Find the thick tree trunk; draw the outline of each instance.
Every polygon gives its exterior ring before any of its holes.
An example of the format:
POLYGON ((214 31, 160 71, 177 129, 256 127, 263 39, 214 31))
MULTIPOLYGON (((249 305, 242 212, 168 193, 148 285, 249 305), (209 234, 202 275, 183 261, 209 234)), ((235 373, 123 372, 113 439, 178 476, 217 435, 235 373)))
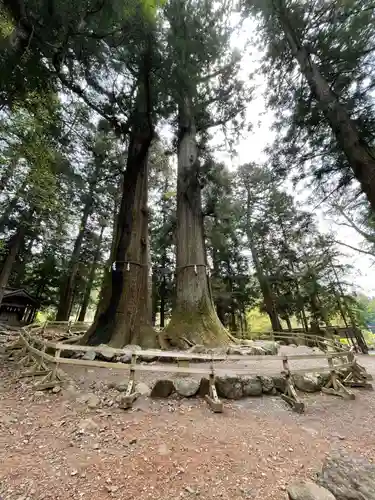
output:
POLYGON ((141 158, 141 164, 133 164, 136 160, 143 145, 142 141, 138 142, 135 135, 131 138, 128 155, 128 167, 124 177, 123 194, 118 221, 115 256, 112 268, 112 276, 110 294, 105 293, 102 300, 108 302, 108 306, 98 316, 97 321, 90 330, 86 340, 91 345, 107 343, 115 347, 122 347, 128 344, 135 343, 144 347, 156 347, 156 337, 152 329, 149 316, 148 299, 148 252, 147 248, 148 226, 147 192, 148 182, 147 154, 141 158), (126 237, 131 241, 126 246, 126 237))
POLYGON ((153 128, 151 118, 150 88, 149 83, 150 67, 149 54, 145 54, 144 83, 139 85, 133 128, 129 141, 127 164, 124 176, 123 191, 116 233, 116 241, 115 256, 112 268, 111 293, 108 305, 99 316, 82 341, 92 345, 107 343, 114 347, 120 347, 134 342, 144 347, 157 347, 157 337, 151 326, 148 295, 149 264, 148 255, 148 209, 147 205, 148 187, 148 153, 153 136, 153 128))
POLYGON ((312 93, 320 106, 339 146, 345 154, 355 176, 359 182, 373 210, 375 210, 375 153, 373 148, 362 140, 356 125, 351 119, 345 108, 331 89, 330 85, 321 74, 317 65, 313 60, 308 51, 301 42, 289 19, 288 12, 285 6, 285 0, 279 0, 278 15, 291 51, 298 62, 301 70, 307 81, 312 93))
POLYGON ((217 346, 229 343, 230 337, 218 318, 213 302, 207 272, 206 253, 204 239, 203 217, 201 203, 201 188, 198 177, 199 171, 199 163, 197 155, 196 132, 189 99, 185 98, 184 102, 180 105, 179 121, 178 166, 177 197, 176 259, 176 301, 172 313, 171 319, 166 329, 166 333, 172 345, 181 348, 187 347, 186 339, 190 342, 212 346, 217 346))
POLYGON ((8 253, 2 266, 0 273, 0 305, 3 299, 5 288, 6 288, 9 280, 10 275, 12 271, 13 265, 17 257, 20 248, 23 242, 25 235, 25 228, 22 224, 9 242, 8 249, 8 253))
POLYGON ((100 257, 101 247, 104 229, 106 228, 102 224, 101 230, 97 244, 93 261, 90 270, 89 275, 85 289, 83 300, 81 306, 80 313, 79 311, 78 321, 85 321, 85 318, 90 299, 91 293, 93 286, 96 272, 98 263, 100 257))

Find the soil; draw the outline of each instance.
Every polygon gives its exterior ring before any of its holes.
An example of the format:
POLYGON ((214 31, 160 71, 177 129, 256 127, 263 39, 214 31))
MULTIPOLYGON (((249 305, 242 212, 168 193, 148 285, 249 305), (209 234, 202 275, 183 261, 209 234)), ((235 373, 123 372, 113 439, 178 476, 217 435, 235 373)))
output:
MULTIPOLYGON (((125 382, 124 375, 114 370, 69 368, 66 373, 75 382, 58 393, 34 391, 31 380, 15 378, 16 365, 0 358, 0 496, 3 500, 50 499, 140 500, 151 499, 170 500, 199 498, 204 500, 271 499, 286 499, 286 485, 298 478, 312 478, 321 465, 326 455, 337 449, 367 457, 371 461, 375 461, 375 435, 373 431, 373 416, 375 412, 375 395, 372 391, 354 390, 357 400, 349 401, 322 394, 302 395, 307 407, 304 415, 295 414, 276 396, 249 399, 236 402, 224 402, 224 414, 213 414, 202 399, 153 400, 141 397, 131 410, 125 411, 113 406, 90 408, 86 401, 88 393, 111 399, 117 392, 105 387, 110 381, 125 382)), ((254 373, 278 373, 282 368, 268 355, 261 363, 254 361, 254 373)), ((375 377, 375 356, 360 356, 359 362, 375 377)), ((304 348, 282 347, 285 353, 302 353, 304 348)), ((139 376, 139 380, 151 384, 151 376, 139 376)), ((223 364, 226 368, 235 370, 236 365, 223 364)))

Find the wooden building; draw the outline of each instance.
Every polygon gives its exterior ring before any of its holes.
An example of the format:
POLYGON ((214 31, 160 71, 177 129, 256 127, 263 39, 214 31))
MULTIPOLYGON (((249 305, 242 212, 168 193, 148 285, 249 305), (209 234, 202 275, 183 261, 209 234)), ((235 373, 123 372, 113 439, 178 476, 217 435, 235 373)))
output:
POLYGON ((3 299, 0 305, 0 322, 7 323, 13 325, 18 325, 29 324, 34 320, 39 307, 39 302, 23 289, 18 289, 6 288, 4 294, 3 299))

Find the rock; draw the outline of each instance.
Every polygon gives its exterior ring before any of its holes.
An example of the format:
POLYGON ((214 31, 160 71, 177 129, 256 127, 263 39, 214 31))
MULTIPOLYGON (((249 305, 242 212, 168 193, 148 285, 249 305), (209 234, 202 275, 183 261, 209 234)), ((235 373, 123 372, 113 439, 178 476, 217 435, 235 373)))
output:
POLYGON ((91 419, 90 418, 86 418, 88 419, 81 420, 78 427, 80 431, 92 431, 98 429, 99 426, 91 419))
POLYGON ((265 352, 266 355, 277 355, 280 347, 278 343, 274 341, 254 341, 253 347, 258 347, 262 348, 265 352))
POLYGON ((207 394, 209 394, 209 381, 207 378, 203 377, 200 382, 200 385, 198 393, 200 397, 204 397, 207 394))
POLYGON ((326 489, 320 486, 313 482, 309 481, 303 481, 294 483, 287 488, 288 496, 290 500, 336 500, 332 493, 326 489))
POLYGON ((200 381, 189 377, 185 377, 187 378, 181 378, 174 380, 174 386, 176 391, 180 396, 187 397, 191 397, 196 395, 199 389, 200 385, 200 381))
POLYGON ((304 375, 298 374, 293 374, 293 380, 295 385, 297 389, 301 390, 301 391, 310 393, 319 392, 322 386, 322 382, 318 374, 309 373, 304 375))
POLYGON ((286 388, 286 382, 285 377, 284 377, 281 375, 274 375, 276 376, 272 376, 272 378, 274 385, 275 389, 280 392, 284 393, 286 388))
POLYGON ((172 380, 164 379, 156 381, 156 382, 153 387, 151 393, 151 397, 156 398, 166 398, 170 396, 174 391, 174 384, 172 380))
POLYGON ((117 361, 123 363, 130 363, 131 361, 132 355, 128 353, 117 357, 117 361))
POLYGON ((256 356, 259 355, 266 355, 266 352, 262 347, 258 346, 252 346, 250 350, 250 355, 256 356))
MULTIPOLYGON (((229 355, 244 355, 244 349, 239 346, 230 346, 229 348, 228 346, 227 353, 229 355)), ((246 349, 246 351, 251 351, 248 349, 246 349)))
POLYGON ((216 386, 219 397, 223 397, 227 399, 235 399, 233 400, 239 399, 243 397, 243 387, 241 381, 239 377, 229 376, 222 376, 216 378, 216 386))
POLYGON ((255 377, 242 377, 241 379, 242 385, 243 397, 250 397, 261 396, 262 394, 262 386, 261 382, 258 378, 254 376, 255 377))
POLYGON ((57 385, 58 386, 54 386, 52 390, 52 393, 56 394, 60 392, 61 391, 61 387, 57 385))
POLYGON ((138 383, 137 383, 135 388, 135 392, 139 393, 142 396, 148 397, 151 395, 151 391, 150 387, 147 384, 140 382, 138 383))
POLYGON ((318 478, 318 483, 322 486, 327 489, 335 496, 337 500, 375 500, 375 465, 371 464, 366 460, 362 458, 358 458, 341 455, 337 455, 327 458, 323 465, 322 471, 318 478))
POLYGON ((102 344, 98 346, 97 356, 98 355, 99 356, 106 361, 112 361, 115 355, 115 354, 112 348, 109 347, 104 344, 102 344))
POLYGON ((43 397, 44 395, 43 391, 38 391, 38 390, 34 392, 34 397, 39 398, 43 397))
POLYGON ((207 349, 204 345, 200 345, 198 344, 193 346, 188 349, 188 352, 193 353, 201 354, 205 354, 207 350, 207 349))
POLYGON ((99 397, 94 394, 93 394, 91 395, 90 395, 86 402, 87 402, 87 406, 92 409, 96 408, 100 406, 100 401, 99 397))
POLYGON ((89 351, 85 352, 82 358, 82 360, 87 360, 91 361, 95 360, 96 356, 96 352, 94 351, 89 351))
POLYGON ((120 384, 116 384, 114 387, 117 391, 122 392, 126 392, 128 387, 128 384, 124 383, 120 384))
POLYGON ((261 384, 262 392, 266 394, 270 394, 273 393, 275 388, 273 379, 271 377, 267 376, 258 376, 258 378, 261 384))
MULTIPOLYGON (((123 409, 127 409, 131 408, 131 403, 129 400, 129 396, 123 395, 125 394, 121 394, 116 397, 116 401, 118 404, 119 408, 123 409)), ((108 406, 112 406, 113 405, 113 401, 111 402, 109 402, 108 406)))

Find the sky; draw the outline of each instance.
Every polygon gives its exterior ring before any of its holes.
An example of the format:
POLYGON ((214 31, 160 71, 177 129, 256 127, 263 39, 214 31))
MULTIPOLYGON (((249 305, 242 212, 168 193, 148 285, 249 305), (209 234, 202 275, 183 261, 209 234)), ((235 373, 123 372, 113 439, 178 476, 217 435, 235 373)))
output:
MULTIPOLYGON (((242 62, 242 75, 245 79, 251 73, 256 75, 254 81, 256 88, 255 97, 247 106, 247 119, 253 126, 250 132, 244 132, 238 141, 236 149, 237 153, 235 157, 231 157, 228 153, 217 153, 217 159, 226 163, 228 167, 234 169, 243 163, 254 162, 260 163, 266 161, 267 157, 264 153, 265 147, 272 142, 275 134, 272 130, 273 116, 266 108, 265 96, 266 86, 264 79, 259 70, 260 60, 263 54, 252 46, 250 50, 244 49, 248 37, 246 33, 251 33, 254 29, 251 21, 247 21, 233 39, 233 45, 244 54, 242 62)), ((337 247, 342 254, 341 263, 351 265, 355 268, 345 277, 345 281, 351 284, 350 289, 359 293, 361 292, 369 296, 375 296, 375 259, 351 250, 341 245, 337 247)), ((354 229, 337 224, 338 218, 334 220, 326 214, 327 205, 314 210, 306 201, 309 191, 301 185, 295 189, 290 185, 286 184, 285 189, 294 196, 299 208, 309 211, 314 211, 317 218, 319 229, 323 232, 335 231, 337 240, 345 242, 354 247, 361 247, 363 240, 354 229)), ((217 133, 215 143, 220 144, 224 137, 217 133)))

